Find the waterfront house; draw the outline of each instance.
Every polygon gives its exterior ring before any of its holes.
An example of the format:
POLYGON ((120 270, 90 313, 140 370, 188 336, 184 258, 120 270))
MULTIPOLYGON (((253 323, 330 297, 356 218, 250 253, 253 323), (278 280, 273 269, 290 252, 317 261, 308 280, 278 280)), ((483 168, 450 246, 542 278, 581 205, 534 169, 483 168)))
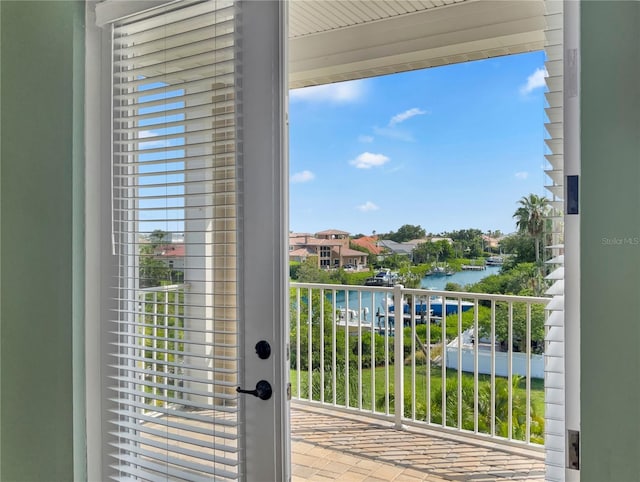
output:
POLYGON ((318 263, 318 267, 326 269, 351 266, 357 269, 364 269, 367 265, 368 254, 364 252, 349 248, 351 240, 348 232, 337 230, 327 230, 316 233, 315 235, 295 233, 289 234, 289 259, 293 261, 305 261, 308 257, 312 256, 316 258, 318 263))
POLYGON ((370 253, 376 256, 382 254, 384 250, 379 244, 379 240, 377 236, 363 236, 358 238, 352 239, 352 243, 365 249, 370 253))
POLYGON ((415 247, 415 245, 408 243, 401 243, 391 240, 382 239, 378 243, 379 246, 385 249, 388 253, 407 257, 411 260, 413 250, 415 247))

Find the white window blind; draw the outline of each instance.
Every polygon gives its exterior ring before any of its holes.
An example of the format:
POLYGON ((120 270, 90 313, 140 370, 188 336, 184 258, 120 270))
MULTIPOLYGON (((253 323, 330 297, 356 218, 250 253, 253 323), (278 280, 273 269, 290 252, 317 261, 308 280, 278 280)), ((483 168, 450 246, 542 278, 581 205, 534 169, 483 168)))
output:
POLYGON ((119 265, 117 285, 117 309, 113 317, 114 339, 111 349, 113 374, 110 379, 114 408, 110 419, 113 480, 233 480, 241 477, 238 436, 237 386, 239 365, 238 294, 238 168, 236 154, 236 6, 233 1, 185 1, 112 23, 113 133, 113 213, 115 249, 119 265))
POLYGON ((545 468, 546 480, 560 482, 565 480, 566 381, 565 321, 564 280, 564 168, 564 100, 563 84, 564 74, 563 62, 564 44, 564 10, 563 3, 555 0, 545 0, 545 51, 547 58, 545 64, 547 72, 546 82, 548 90, 545 95, 548 102, 546 112, 548 120, 545 124, 548 135, 545 141, 547 148, 546 158, 550 166, 546 172, 552 182, 547 187, 551 197, 552 212, 549 218, 551 229, 547 248, 550 259, 546 262, 556 268, 546 278, 554 283, 546 294, 553 296, 547 308, 545 347, 545 468))

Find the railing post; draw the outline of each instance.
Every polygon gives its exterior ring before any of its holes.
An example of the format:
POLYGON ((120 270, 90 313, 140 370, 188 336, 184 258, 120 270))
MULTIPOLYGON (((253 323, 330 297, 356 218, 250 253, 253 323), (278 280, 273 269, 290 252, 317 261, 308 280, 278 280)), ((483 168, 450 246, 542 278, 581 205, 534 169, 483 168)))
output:
POLYGON ((398 284, 394 286, 393 296, 394 300, 394 397, 395 429, 402 429, 402 420, 404 413, 404 351, 403 342, 404 326, 403 285, 398 284))

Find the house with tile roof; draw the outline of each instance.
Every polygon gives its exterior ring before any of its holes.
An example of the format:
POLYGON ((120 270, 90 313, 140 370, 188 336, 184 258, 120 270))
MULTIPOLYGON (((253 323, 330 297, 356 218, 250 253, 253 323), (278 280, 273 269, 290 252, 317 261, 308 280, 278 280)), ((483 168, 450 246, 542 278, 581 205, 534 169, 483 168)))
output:
POLYGON ((318 263, 318 267, 326 269, 343 267, 349 265, 359 269, 365 268, 367 265, 368 254, 350 248, 350 236, 348 232, 337 230, 328 230, 319 232, 314 235, 307 233, 291 233, 289 236, 289 260, 302 262, 312 256, 316 257, 318 263))
POLYGON ((171 269, 183 271, 185 267, 185 243, 171 243, 169 244, 162 244, 157 246, 154 251, 155 258, 161 260, 171 269))
POLYGON ((365 249, 372 254, 376 255, 380 255, 384 252, 384 248, 381 246, 379 246, 379 240, 378 236, 364 236, 354 239, 350 242, 361 247, 365 249))

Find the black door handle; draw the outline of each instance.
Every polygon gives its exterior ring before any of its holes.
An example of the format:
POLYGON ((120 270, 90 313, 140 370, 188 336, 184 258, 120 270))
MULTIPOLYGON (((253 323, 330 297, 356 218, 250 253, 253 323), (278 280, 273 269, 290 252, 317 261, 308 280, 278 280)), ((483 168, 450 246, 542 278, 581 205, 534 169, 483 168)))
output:
POLYGON ((254 390, 246 390, 239 387, 236 388, 237 393, 241 393, 248 394, 255 396, 263 400, 267 400, 271 398, 272 394, 272 388, 269 382, 265 380, 258 381, 254 390))

